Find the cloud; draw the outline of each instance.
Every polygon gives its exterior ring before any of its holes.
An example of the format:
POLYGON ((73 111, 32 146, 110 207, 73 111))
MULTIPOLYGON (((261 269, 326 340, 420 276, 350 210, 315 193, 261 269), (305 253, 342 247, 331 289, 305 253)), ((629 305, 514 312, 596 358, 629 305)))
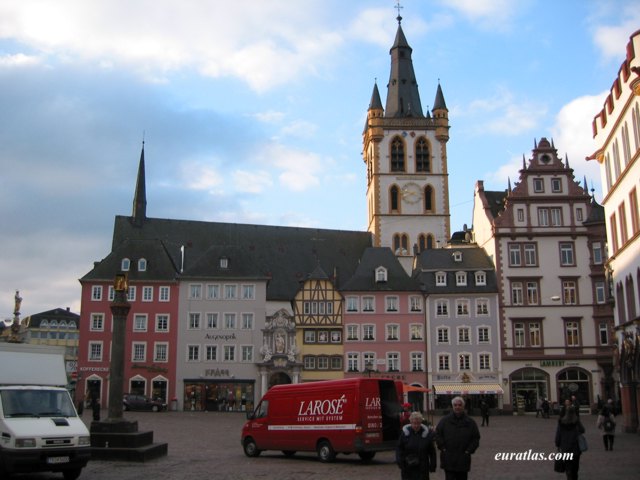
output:
POLYGON ((232 175, 236 191, 257 194, 262 193, 272 187, 273 183, 269 173, 263 170, 251 172, 239 170, 232 173, 232 175))
POLYGON ((640 10, 635 2, 631 2, 621 6, 615 3, 601 2, 598 3, 592 22, 597 23, 594 29, 593 38, 594 45, 599 49, 604 61, 612 61, 621 63, 625 58, 625 48, 629 41, 631 34, 635 32, 640 24, 640 10), (605 23, 600 19, 608 15, 615 14, 615 18, 619 19, 619 15, 620 10, 625 13, 621 16, 625 19, 620 23, 613 25, 602 25, 599 23, 605 23), (614 12, 610 11, 615 8, 614 12))
POLYGON ((318 186, 320 182, 319 176, 322 170, 321 158, 317 154, 293 148, 280 144, 273 144, 266 147, 263 152, 258 161, 263 165, 269 165, 274 169, 282 187, 299 192, 318 186))
POLYGON ((211 165, 212 161, 208 160, 188 160, 181 163, 182 178, 186 188, 197 190, 213 191, 217 187, 223 184, 223 176, 211 165))
POLYGON ((528 2, 515 2, 511 0, 441 0, 441 4, 454 10, 466 17, 472 22, 483 28, 496 28, 502 30, 508 28, 511 18, 516 14, 518 10, 524 8, 528 2))
POLYGON ((11 54, 0 56, 0 68, 12 68, 30 66, 36 65, 40 63, 41 59, 37 56, 27 55, 20 53, 16 54, 11 54))

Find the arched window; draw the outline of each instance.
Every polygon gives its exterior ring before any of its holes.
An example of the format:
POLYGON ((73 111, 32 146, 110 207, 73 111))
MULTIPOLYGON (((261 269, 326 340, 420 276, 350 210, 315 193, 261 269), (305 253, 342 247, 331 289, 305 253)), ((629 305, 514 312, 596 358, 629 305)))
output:
POLYGON ((405 172, 405 160, 404 143, 402 139, 396 136, 391 143, 391 172, 405 172))
POLYGON ((416 166, 416 172, 430 172, 431 170, 430 157, 429 146, 425 138, 419 138, 416 144, 415 152, 416 166))
POLYGON ((390 208, 391 212, 399 212, 400 210, 400 203, 399 188, 395 185, 390 188, 390 208))
POLYGON ((138 260, 138 271, 146 271, 147 267, 147 262, 145 258, 142 258, 138 260))
POLYGON ((129 271, 130 269, 130 259, 126 258, 123 258, 121 262, 121 270, 124 271, 129 271))
POLYGON ((408 236, 405 234, 394 234, 393 239, 393 250, 396 255, 408 255, 408 236))
POLYGON ((434 243, 433 239, 433 235, 429 234, 420 234, 418 238, 418 243, 419 251, 421 252, 428 249, 432 249, 434 243))
POLYGON ((430 186, 426 186, 424 192, 424 207, 425 211, 429 211, 430 212, 434 211, 434 192, 432 187, 430 186))

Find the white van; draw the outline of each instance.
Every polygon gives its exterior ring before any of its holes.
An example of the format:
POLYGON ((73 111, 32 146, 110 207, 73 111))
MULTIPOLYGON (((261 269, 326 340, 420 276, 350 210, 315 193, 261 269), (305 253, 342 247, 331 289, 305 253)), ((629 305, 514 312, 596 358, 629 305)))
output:
POLYGON ((63 348, 23 344, 0 343, 0 439, 0 478, 6 478, 9 474, 47 471, 62 472, 65 480, 76 480, 89 460, 91 455, 90 434, 84 422, 79 418, 70 394, 65 387, 67 383, 63 348))

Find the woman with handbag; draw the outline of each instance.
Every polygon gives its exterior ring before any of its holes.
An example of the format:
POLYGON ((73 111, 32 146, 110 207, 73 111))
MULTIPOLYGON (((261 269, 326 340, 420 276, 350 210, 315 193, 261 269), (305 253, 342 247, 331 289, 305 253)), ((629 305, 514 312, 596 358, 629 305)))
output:
POLYGON ((419 412, 412 412, 409 417, 409 423, 402 428, 400 436, 398 440, 396 451, 396 462, 401 470, 401 480, 423 480, 429 478, 429 472, 435 472, 436 465, 435 434, 433 430, 423 424, 423 415, 419 412))
POLYGON ((556 431, 555 440, 555 444, 559 452, 572 454, 572 459, 566 459, 564 463, 566 476, 567 480, 578 480, 578 475, 581 452, 579 437, 584 434, 585 430, 579 419, 574 406, 568 406, 565 411, 565 414, 559 419, 556 431))

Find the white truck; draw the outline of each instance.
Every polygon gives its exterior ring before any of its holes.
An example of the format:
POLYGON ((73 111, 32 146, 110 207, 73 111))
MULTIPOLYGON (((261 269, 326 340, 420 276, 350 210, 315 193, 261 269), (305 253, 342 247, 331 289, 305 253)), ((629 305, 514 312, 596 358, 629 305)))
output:
POLYGON ((76 480, 91 457, 90 433, 78 414, 68 390, 63 348, 23 344, 0 343, 0 479, 15 473, 42 472, 62 472, 65 480, 76 480))

